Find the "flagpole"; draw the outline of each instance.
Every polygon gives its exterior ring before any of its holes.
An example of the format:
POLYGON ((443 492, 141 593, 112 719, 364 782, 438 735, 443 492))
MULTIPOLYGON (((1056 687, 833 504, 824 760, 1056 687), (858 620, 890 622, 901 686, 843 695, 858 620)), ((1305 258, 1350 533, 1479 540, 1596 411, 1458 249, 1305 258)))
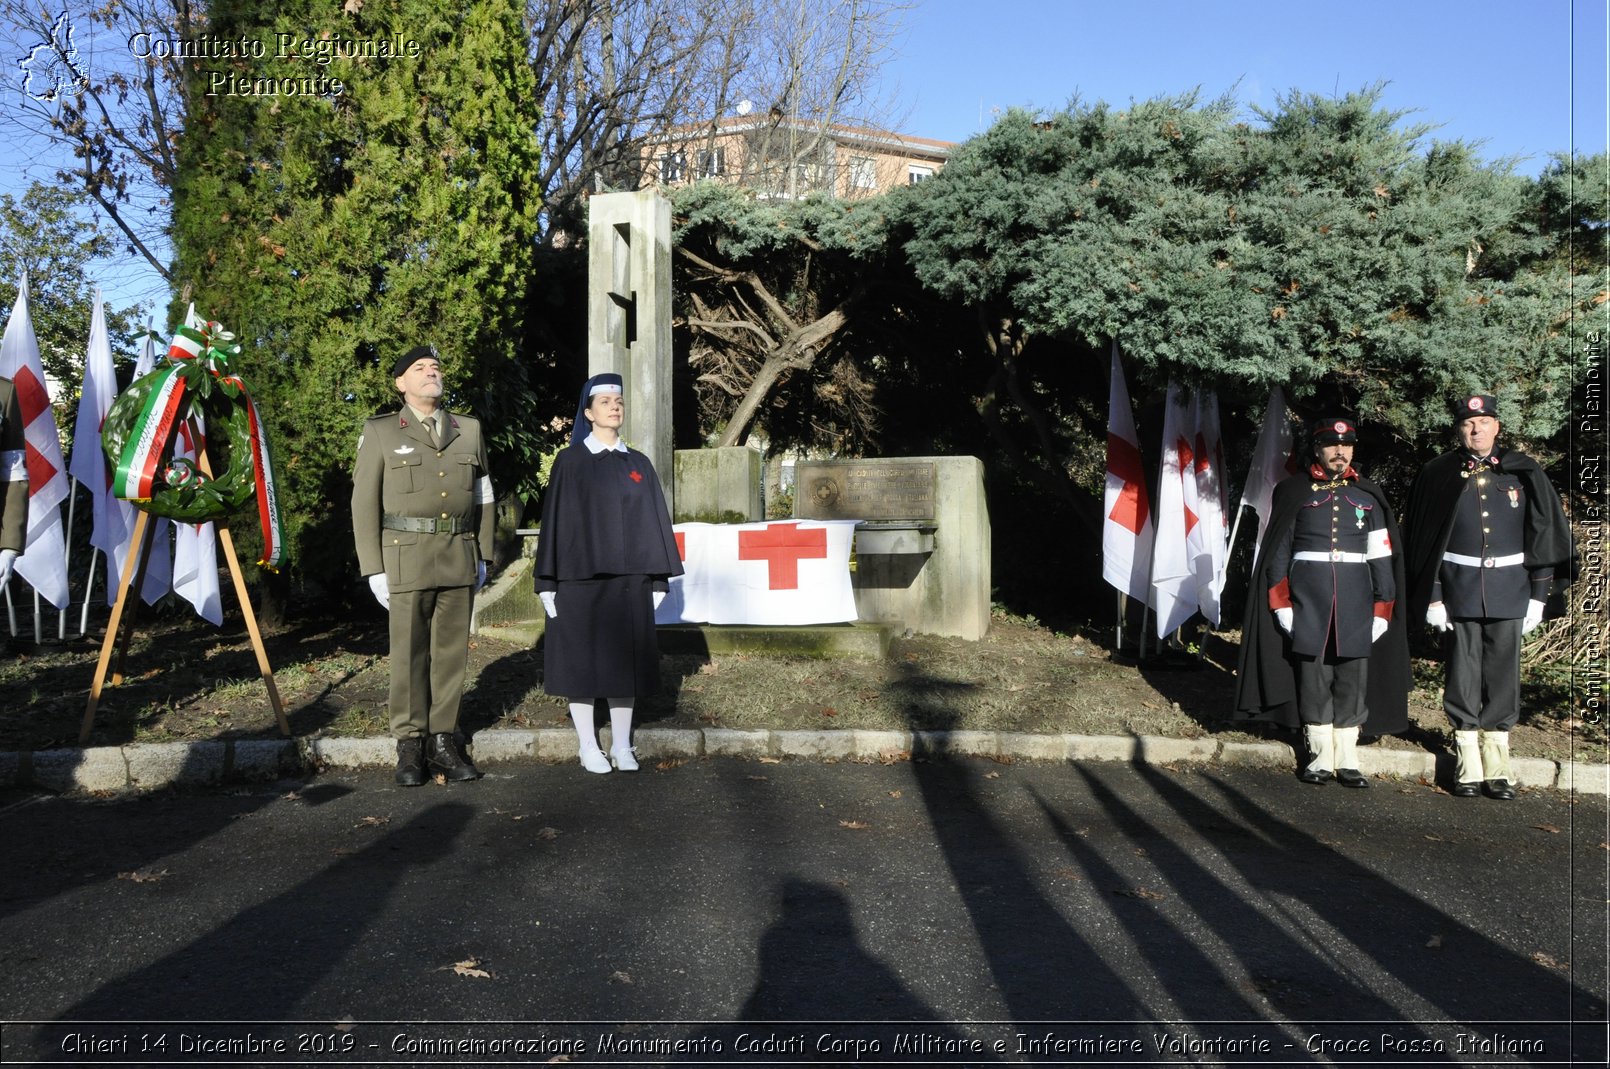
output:
MULTIPOLYGON (((77 477, 70 474, 67 522, 63 540, 64 546, 63 569, 70 579, 71 540, 73 529, 76 504, 76 493, 79 483, 77 477)), ((67 607, 59 611, 58 639, 64 641, 66 637, 67 623, 67 607)), ((89 584, 93 585, 93 574, 89 584)), ((70 607, 70 594, 67 605, 70 607)))
POLYGON ((8 581, 4 588, 5 598, 9 621, 10 637, 15 638, 17 634, 17 618, 8 579, 8 581))
POLYGON ((1123 600, 1123 595, 1121 591, 1115 591, 1115 652, 1120 652, 1122 647, 1122 626, 1124 605, 1123 600))
POLYGON ((87 632, 87 619, 93 590, 96 566, 98 562, 99 547, 92 547, 92 558, 90 563, 85 595, 81 611, 80 622, 80 633, 79 637, 83 637, 87 632))

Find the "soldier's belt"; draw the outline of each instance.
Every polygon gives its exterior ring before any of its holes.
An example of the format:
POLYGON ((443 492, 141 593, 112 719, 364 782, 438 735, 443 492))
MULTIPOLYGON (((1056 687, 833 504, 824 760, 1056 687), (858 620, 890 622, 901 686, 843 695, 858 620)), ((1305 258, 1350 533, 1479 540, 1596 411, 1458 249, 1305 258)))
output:
POLYGON ((1338 551, 1301 551, 1293 554, 1293 561, 1360 563, 1367 563, 1369 559, 1365 553, 1338 551))
POLYGON ((457 516, 443 519, 423 517, 406 517, 389 514, 382 514, 381 528, 414 533, 441 534, 459 534, 472 530, 472 522, 457 516))
POLYGON ((1503 556, 1482 558, 1448 552, 1442 557, 1446 562, 1468 567, 1483 568, 1490 568, 1520 565, 1524 563, 1524 553, 1517 553, 1503 556))

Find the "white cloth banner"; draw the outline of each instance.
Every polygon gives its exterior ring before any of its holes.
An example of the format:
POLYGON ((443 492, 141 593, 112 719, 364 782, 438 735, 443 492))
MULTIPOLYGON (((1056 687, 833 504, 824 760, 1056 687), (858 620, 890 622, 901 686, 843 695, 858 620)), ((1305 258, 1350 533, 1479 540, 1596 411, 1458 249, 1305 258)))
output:
POLYGON ((673 525, 686 574, 670 579, 670 592, 655 615, 657 624, 686 622, 720 624, 799 625, 856 621, 857 617, 848 564, 856 521, 789 520, 739 524, 688 523, 673 525))
POLYGON ((1194 466, 1198 523, 1192 535, 1199 536, 1201 550, 1193 559, 1193 569, 1196 575, 1198 604, 1203 616, 1215 627, 1219 626, 1222 596, 1228 560, 1227 524, 1227 490, 1224 480, 1225 469, 1217 398, 1213 390, 1196 394, 1196 421, 1194 466))
POLYGON ((1253 545, 1260 546, 1268 523, 1273 490, 1278 483, 1296 471, 1298 466, 1293 455, 1293 432, 1289 413, 1281 388, 1277 386, 1271 390, 1240 504, 1253 509, 1258 517, 1257 533, 1253 545))
POLYGON ((0 375, 13 380, 25 429, 25 463, 29 485, 29 511, 27 537, 23 554, 17 560, 15 572, 32 585, 38 594, 58 610, 65 609, 70 599, 61 504, 68 498, 70 486, 53 412, 46 389, 40 355, 28 305, 29 288, 26 276, 21 285, 0 346, 0 375))

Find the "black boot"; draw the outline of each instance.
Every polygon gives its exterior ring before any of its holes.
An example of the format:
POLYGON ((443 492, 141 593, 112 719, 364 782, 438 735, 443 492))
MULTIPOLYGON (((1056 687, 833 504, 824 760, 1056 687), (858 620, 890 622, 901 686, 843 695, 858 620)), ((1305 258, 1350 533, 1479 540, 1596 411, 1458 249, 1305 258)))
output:
POLYGON ((478 771, 462 752, 453 733, 437 733, 430 737, 429 763, 432 771, 443 776, 449 782, 460 782, 478 779, 480 775, 478 771))
POLYGON ((401 786, 419 786, 425 782, 424 738, 419 737, 398 739, 397 747, 398 757, 395 773, 395 782, 401 786))

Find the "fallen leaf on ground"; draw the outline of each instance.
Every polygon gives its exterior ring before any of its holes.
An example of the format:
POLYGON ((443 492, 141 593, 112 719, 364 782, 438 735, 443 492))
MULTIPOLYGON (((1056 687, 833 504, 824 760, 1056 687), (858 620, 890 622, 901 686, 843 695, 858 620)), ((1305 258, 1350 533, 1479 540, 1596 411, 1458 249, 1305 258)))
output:
POLYGON ((822 710, 822 715, 829 717, 833 717, 837 715, 837 710, 833 707, 827 707, 822 710))
POLYGON ((437 971, 444 971, 449 970, 453 971, 458 975, 477 978, 490 978, 490 973, 480 968, 481 962, 477 959, 471 958, 445 966, 439 967, 437 971))
POLYGON ((888 765, 910 760, 911 755, 909 750, 885 750, 879 752, 879 759, 881 764, 888 765))
POLYGON ((1546 823, 1532 826, 1533 828, 1553 834, 1560 834, 1561 830, 1559 827, 1546 823))
POLYGON ((1140 888, 1142 889, 1122 889, 1114 891, 1114 894, 1125 897, 1130 897, 1149 900, 1161 900, 1167 896, 1162 893, 1152 891, 1148 889, 1140 888))
POLYGON ((1426 840, 1437 842, 1448 842, 1451 841, 1439 835, 1428 833, 1423 836, 1426 840))
POLYGON ((610 974, 608 978, 608 982, 622 984, 630 984, 634 983, 633 979, 630 974, 624 971, 617 971, 610 974))
POLYGON ((1569 968, 1569 962, 1560 962, 1543 952, 1539 951, 1531 955, 1532 959, 1539 964, 1549 968, 1564 970, 1569 968))
POLYGON ((383 826, 389 823, 389 817, 379 816, 365 816, 353 827, 376 826, 383 826))
POLYGON ((752 774, 745 777, 748 779, 754 781, 768 781, 769 777, 762 775, 752 774))
POLYGON ((281 796, 281 800, 292 801, 296 801, 300 800, 300 794, 296 791, 291 791, 281 796))
POLYGON ((117 873, 117 879, 126 880, 138 883, 153 882, 159 881, 171 874, 168 870, 159 870, 144 869, 117 873))
POLYGON ((433 778, 434 785, 445 786, 447 782, 444 774, 438 772, 433 778))
POLYGON ((706 675, 711 675, 716 673, 720 670, 718 664, 714 662, 709 662, 699 666, 698 670, 699 674, 706 675))
POLYGON ((758 762, 765 764, 781 764, 781 758, 766 756, 758 757, 758 762))
POLYGON ((888 792, 888 796, 895 799, 901 798, 904 793, 900 790, 893 790, 888 792))
POLYGON ((842 827, 853 830, 864 830, 871 826, 864 822, 852 820, 840 820, 838 824, 842 827))
POLYGON ((986 774, 985 774, 983 778, 988 779, 998 779, 1001 774, 997 771, 992 771, 986 774))
POLYGON ((1440 949, 1443 944, 1441 935, 1433 935, 1426 942, 1425 947, 1431 949, 1440 949))
POLYGON ((550 826, 545 826, 536 833, 536 837, 545 841, 555 841, 560 833, 554 828, 550 826))
POLYGON ((678 767, 685 763, 685 759, 681 758, 668 758, 660 761, 655 764, 656 771, 667 771, 678 767))

